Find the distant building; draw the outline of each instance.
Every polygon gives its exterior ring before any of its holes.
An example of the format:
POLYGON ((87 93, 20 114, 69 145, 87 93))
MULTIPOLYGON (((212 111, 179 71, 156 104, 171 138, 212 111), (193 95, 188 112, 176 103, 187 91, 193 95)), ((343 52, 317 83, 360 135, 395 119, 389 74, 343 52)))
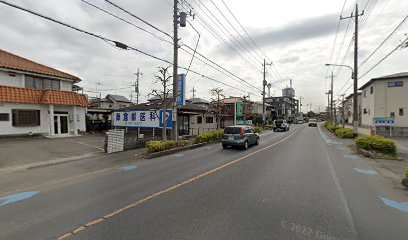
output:
POLYGON ((299 112, 298 105, 299 107, 299 100, 295 99, 294 97, 288 96, 281 96, 279 97, 273 97, 265 98, 266 103, 267 103, 273 107, 272 116, 272 120, 279 118, 285 119, 289 121, 294 121, 299 112))
POLYGON ((82 80, 75 76, 24 58, 0 49, 0 135, 24 135, 39 134, 49 136, 61 136, 78 133, 85 130, 85 116, 86 108, 89 104, 85 95, 79 94, 73 91, 75 84, 82 80))
POLYGON ((394 74, 375 78, 374 78, 369 81, 360 88, 362 95, 362 125, 369 126, 373 123, 373 118, 382 117, 389 117, 394 118, 396 127, 408 127, 408 71, 394 74))
MULTIPOLYGON (((352 124, 353 124, 353 109, 354 111, 353 102, 353 94, 349 94, 345 99, 343 105, 344 103, 344 115, 345 123, 352 124)), ((362 112, 361 108, 362 109, 361 105, 362 103, 361 92, 359 92, 357 96, 358 96, 358 122, 361 126, 362 112)))

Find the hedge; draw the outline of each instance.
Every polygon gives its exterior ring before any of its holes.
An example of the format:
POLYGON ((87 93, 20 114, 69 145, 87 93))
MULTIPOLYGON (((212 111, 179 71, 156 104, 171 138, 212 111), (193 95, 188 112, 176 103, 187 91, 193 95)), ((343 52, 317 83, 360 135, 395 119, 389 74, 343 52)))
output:
POLYGON ((210 131, 200 134, 194 138, 194 142, 195 144, 200 143, 209 142, 213 141, 220 140, 223 138, 224 130, 220 129, 222 130, 214 130, 210 131))
POLYGON ((340 128, 336 130, 335 131, 336 136, 343 138, 353 138, 357 137, 357 135, 352 129, 344 128, 340 128))
POLYGON ((261 133, 262 129, 261 127, 255 127, 253 128, 255 133, 261 133))
POLYGON ((334 132, 338 129, 342 128, 339 126, 337 126, 330 122, 329 122, 325 124, 325 126, 329 131, 334 132))
POLYGON ((273 129, 273 125, 265 125, 264 129, 268 130, 272 130, 273 129))
POLYGON ((404 173, 403 177, 406 179, 408 179, 408 166, 404 173))
POLYGON ((391 140, 384 137, 378 136, 367 136, 363 137, 359 137, 355 139, 355 143, 357 147, 368 151, 372 151, 380 153, 387 154, 395 156, 397 154, 396 147, 395 143, 391 140))
POLYGON ((169 140, 167 141, 155 141, 147 142, 145 145, 149 153, 158 152, 171 149, 173 148, 186 146, 191 145, 192 142, 188 140, 181 140, 177 141, 173 140, 169 140))

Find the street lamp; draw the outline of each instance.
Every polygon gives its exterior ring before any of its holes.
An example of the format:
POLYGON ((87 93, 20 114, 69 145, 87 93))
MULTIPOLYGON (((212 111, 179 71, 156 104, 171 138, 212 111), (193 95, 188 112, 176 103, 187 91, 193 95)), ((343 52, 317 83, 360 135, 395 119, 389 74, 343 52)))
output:
POLYGON ((325 66, 333 66, 346 67, 352 70, 352 77, 354 86, 353 89, 353 129, 355 133, 358 133, 358 97, 357 88, 358 80, 356 75, 357 69, 354 70, 351 66, 339 64, 330 64, 326 63, 325 66))
POLYGON ((351 70, 352 74, 351 78, 354 79, 354 71, 352 67, 347 65, 337 64, 332 64, 326 63, 325 66, 332 66, 345 67, 349 68, 351 70))

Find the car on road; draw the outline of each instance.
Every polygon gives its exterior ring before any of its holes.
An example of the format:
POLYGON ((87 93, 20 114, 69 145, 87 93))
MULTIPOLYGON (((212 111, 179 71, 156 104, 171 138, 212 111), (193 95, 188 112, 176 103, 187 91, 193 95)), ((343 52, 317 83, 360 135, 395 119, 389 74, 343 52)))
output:
POLYGON ((285 121, 287 120, 281 119, 278 119, 274 120, 273 130, 274 132, 279 131, 289 131, 289 124, 285 121))
POLYGON ((230 146, 234 146, 241 147, 246 150, 251 145, 256 144, 254 145, 259 145, 260 139, 259 135, 255 132, 253 128, 249 126, 243 126, 240 125, 236 126, 229 126, 224 129, 224 135, 222 140, 222 144, 223 148, 226 148, 230 146))
POLYGON ((311 127, 317 127, 317 120, 315 119, 309 119, 309 121, 308 126, 311 127))
POLYGON ((297 124, 303 124, 303 120, 299 119, 297 120, 297 124))

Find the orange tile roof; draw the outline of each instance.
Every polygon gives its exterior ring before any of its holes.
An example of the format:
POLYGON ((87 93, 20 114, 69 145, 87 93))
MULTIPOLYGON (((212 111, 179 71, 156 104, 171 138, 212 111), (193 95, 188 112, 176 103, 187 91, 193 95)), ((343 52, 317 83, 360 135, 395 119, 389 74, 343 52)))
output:
POLYGON ((5 51, 0 49, 0 67, 3 68, 20 71, 39 74, 56 77, 74 80, 77 81, 81 81, 81 79, 77 77, 67 73, 46 66, 27 59, 5 51))
POLYGON ((72 105, 86 107, 90 105, 85 95, 67 91, 53 90, 43 90, 24 88, 4 86, 0 86, 0 102, 17 103, 42 104, 67 105, 72 105))

